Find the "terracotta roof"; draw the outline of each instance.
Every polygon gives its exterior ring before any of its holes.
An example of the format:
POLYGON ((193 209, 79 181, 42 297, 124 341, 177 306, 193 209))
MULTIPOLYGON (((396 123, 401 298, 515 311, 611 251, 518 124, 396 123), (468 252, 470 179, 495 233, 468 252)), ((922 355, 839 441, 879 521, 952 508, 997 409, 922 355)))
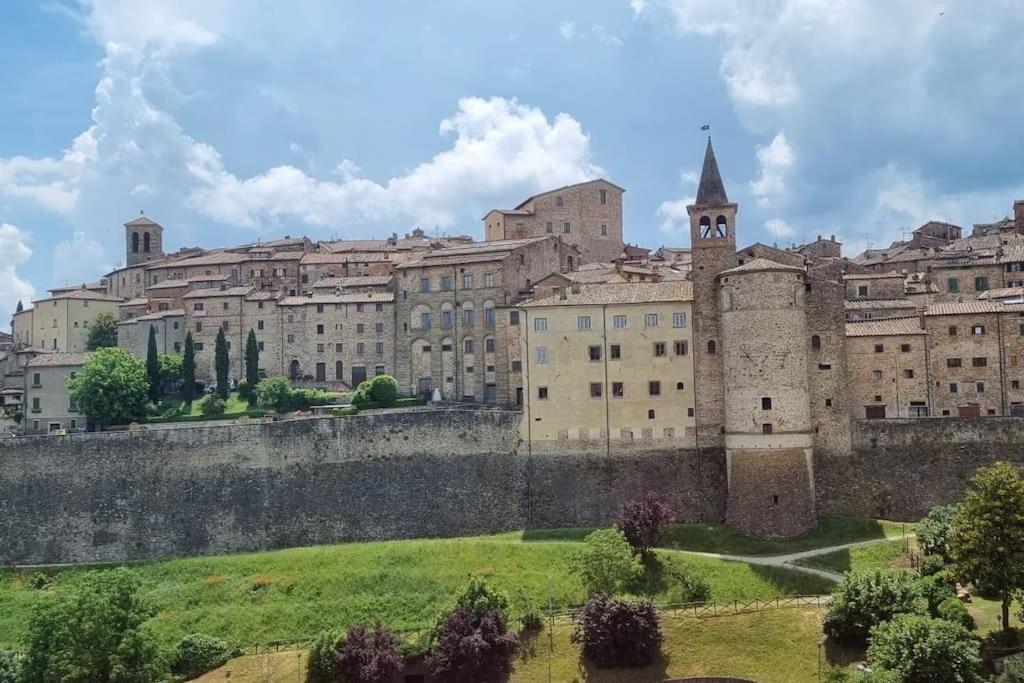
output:
POLYGON ((272 254, 271 260, 279 261, 282 260, 300 260, 305 256, 304 252, 298 251, 279 251, 272 254))
POLYGON ((78 366, 84 364, 87 359, 91 356, 91 353, 51 353, 37 356, 28 361, 26 367, 40 367, 47 366, 51 367, 64 366, 78 366))
POLYGON ((982 300, 1005 299, 1024 296, 1024 287, 1007 287, 1005 288, 996 288, 987 290, 978 295, 978 299, 982 300))
POLYGON ((944 247, 942 251, 959 251, 993 249, 1001 247, 1018 246, 1024 244, 1024 236, 1017 233, 1008 232, 999 234, 971 236, 951 241, 948 245, 944 247))
POLYGON ((313 289, 331 288, 360 287, 379 287, 386 286, 392 282, 394 276, 388 275, 383 275, 379 276, 328 277, 322 279, 312 285, 313 289))
POLYGON ((390 257, 398 258, 398 254, 391 254, 380 252, 342 252, 340 253, 311 253, 304 255, 300 263, 301 265, 328 264, 335 264, 355 262, 377 262, 390 260, 390 257))
POLYGON ((910 309, 917 308, 915 304, 909 300, 905 299, 878 299, 874 300, 868 299, 845 301, 844 305, 846 310, 862 310, 885 309, 910 309))
POLYGON ((139 321, 158 320, 167 317, 179 317, 184 316, 185 312, 183 309, 171 309, 173 310, 159 311, 135 318, 134 321, 139 321))
POLYGON ((519 305, 525 307, 536 307, 609 304, 638 304, 660 302, 691 301, 693 297, 692 284, 689 280, 669 281, 671 282, 640 283, 585 284, 564 292, 565 299, 559 294, 527 301, 519 305))
POLYGON ((160 225, 144 215, 139 217, 125 223, 124 226, 155 226, 160 225))
POLYGON ((150 299, 143 297, 138 298, 134 298, 120 303, 119 306, 124 307, 137 306, 148 305, 150 299))
POLYGON ((121 298, 112 296, 87 289, 76 289, 76 290, 60 293, 44 299, 33 300, 33 303, 39 303, 45 301, 68 299, 81 300, 99 301, 122 302, 121 298))
POLYGON ((264 301, 276 299, 278 295, 276 293, 268 291, 258 291, 254 290, 245 297, 247 301, 264 301))
POLYGON ((185 287, 189 286, 191 280, 179 279, 169 279, 148 286, 147 291, 158 289, 167 289, 185 287))
POLYGON ((191 276, 187 278, 188 282, 217 282, 226 280, 231 276, 226 273, 213 273, 211 274, 206 274, 191 276))
POLYGON ((219 297, 246 296, 252 291, 252 286, 239 286, 237 287, 230 287, 225 289, 211 288, 197 290, 184 295, 182 299, 189 299, 219 297))
POLYGON ((209 265, 236 264, 253 260, 250 255, 230 252, 216 252, 199 256, 189 257, 173 262, 173 267, 189 267, 209 265))
POLYGON ((278 303, 282 306, 296 306, 318 304, 351 303, 385 303, 394 301, 394 294, 390 292, 356 292, 340 294, 314 294, 310 296, 291 296, 281 299, 278 303))
POLYGON ((887 279, 904 279, 907 275, 894 271, 879 273, 870 273, 848 274, 843 274, 843 280, 887 279))
POLYGON ((721 272, 717 277, 757 272, 768 271, 805 272, 803 268, 779 263, 763 258, 756 258, 741 265, 721 272))
POLYGON ((387 240, 374 239, 370 240, 341 240, 320 242, 321 247, 326 249, 332 253, 367 251, 373 252, 376 251, 389 251, 394 250, 398 247, 389 244, 387 240))
POLYGON ((920 325, 919 317, 914 317, 891 318, 880 320, 859 321, 847 323, 845 327, 847 337, 874 336, 921 335, 926 334, 920 325))
POLYGON ((1005 247, 1002 255, 999 260, 1000 263, 1024 262, 1024 245, 1013 245, 1005 247))
POLYGON ((931 316, 944 315, 977 314, 982 313, 996 313, 1001 310, 1001 306, 997 302, 982 300, 972 300, 974 301, 954 302, 945 302, 929 304, 925 311, 925 315, 931 316))
POLYGON ((564 191, 576 187, 593 183, 603 182, 625 193, 625 189, 603 178, 596 178, 590 180, 564 186, 553 189, 540 192, 530 196, 514 207, 516 209, 520 209, 531 201, 538 197, 564 191))

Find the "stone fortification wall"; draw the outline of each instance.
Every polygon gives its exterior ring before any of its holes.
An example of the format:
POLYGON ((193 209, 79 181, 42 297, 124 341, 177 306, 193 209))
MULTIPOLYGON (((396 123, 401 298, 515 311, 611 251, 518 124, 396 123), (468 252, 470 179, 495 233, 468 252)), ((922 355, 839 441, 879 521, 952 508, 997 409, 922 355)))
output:
POLYGON ((462 535, 534 527, 609 523, 621 502, 649 489, 666 496, 682 520, 720 520, 724 512, 724 457, 720 453, 672 450, 610 454, 573 450, 568 443, 565 452, 533 454, 518 440, 518 412, 457 410, 428 411, 217 426, 198 425, 150 431, 0 439, 0 564, 120 561, 180 555, 248 551, 349 540, 462 535))
POLYGON ((969 479, 977 468, 1003 459, 1024 466, 1024 420, 1017 418, 987 417, 969 418, 859 420, 853 422, 853 449, 851 454, 838 456, 815 453, 814 471, 819 515, 861 515, 898 520, 917 521, 934 505, 956 502, 961 496, 969 479))

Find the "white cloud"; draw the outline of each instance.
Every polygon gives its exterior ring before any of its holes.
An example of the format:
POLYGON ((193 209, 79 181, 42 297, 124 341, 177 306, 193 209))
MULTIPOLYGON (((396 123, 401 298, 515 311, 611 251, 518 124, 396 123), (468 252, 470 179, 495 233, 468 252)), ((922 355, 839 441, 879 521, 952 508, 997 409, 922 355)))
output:
POLYGON ((796 231, 784 220, 780 218, 774 218, 767 220, 764 224, 765 228, 775 239, 792 237, 796 231))
POLYGON ((594 25, 591 30, 592 34, 603 44, 607 45, 620 46, 624 44, 623 40, 615 34, 610 33, 606 27, 602 25, 594 25))
POLYGON ((689 215, 686 207, 695 202, 696 190, 700 176, 699 172, 692 170, 682 170, 680 174, 680 182, 686 193, 683 198, 663 201, 657 209, 656 214, 661 221, 658 226, 659 231, 669 240, 689 240, 689 215))
POLYGON ((785 201, 788 192, 787 183, 787 176, 795 162, 796 157, 783 132, 778 132, 769 145, 759 147, 756 154, 760 167, 760 172, 758 178, 750 183, 751 189, 761 205, 767 207, 776 207, 785 201))
POLYGON ((19 276, 17 268, 31 257, 32 252, 27 243, 27 236, 15 226, 7 223, 0 223, 0 320, 6 322, 14 311, 18 301, 22 301, 27 308, 35 294, 35 290, 28 281, 19 276))
POLYGON ((565 40, 572 40, 578 37, 579 35, 576 29, 575 21, 565 21, 560 24, 559 30, 562 36, 565 40))
POLYGON ((64 240, 57 243, 54 248, 52 257, 53 271, 61 285, 69 285, 92 282, 98 279, 100 275, 109 272, 114 266, 106 261, 105 247, 82 232, 74 232, 70 240, 64 240))

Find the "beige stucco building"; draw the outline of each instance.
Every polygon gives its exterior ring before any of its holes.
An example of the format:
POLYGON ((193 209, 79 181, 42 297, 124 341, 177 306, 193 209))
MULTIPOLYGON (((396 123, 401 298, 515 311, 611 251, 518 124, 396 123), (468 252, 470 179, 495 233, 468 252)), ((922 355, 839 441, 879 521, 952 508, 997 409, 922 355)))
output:
POLYGON ((80 370, 90 355, 86 353, 54 353, 38 355, 25 365, 24 406, 24 430, 26 434, 47 433, 63 429, 73 430, 86 428, 86 417, 80 413, 71 396, 66 382, 80 370))
POLYGON ((17 343, 64 353, 85 352, 90 323, 101 313, 110 313, 117 317, 119 298, 87 289, 78 289, 57 294, 51 297, 34 301, 32 307, 15 314, 13 318, 13 333, 17 343))

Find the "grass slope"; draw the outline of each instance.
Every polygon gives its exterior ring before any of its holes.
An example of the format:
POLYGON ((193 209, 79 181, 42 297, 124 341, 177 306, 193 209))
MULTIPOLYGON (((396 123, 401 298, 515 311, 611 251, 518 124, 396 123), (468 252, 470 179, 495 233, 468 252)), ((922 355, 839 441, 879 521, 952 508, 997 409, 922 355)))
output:
POLYGON ((909 566, 909 560, 906 550, 912 541, 908 539, 907 541, 901 540, 882 542, 875 544, 847 549, 797 561, 799 565, 842 573, 849 571, 862 571, 866 570, 895 568, 899 566, 909 566))
MULTIPOLYGON (((159 610, 151 625, 165 645, 172 645, 186 633, 203 633, 240 644, 309 637, 325 629, 377 618, 396 629, 430 626, 471 575, 482 576, 509 596, 513 619, 528 608, 546 606, 550 597, 556 609, 577 605, 585 598, 583 588, 567 570, 567 557, 577 543, 573 541, 524 542, 522 532, 480 537, 340 544, 239 555, 188 558, 146 563, 133 566, 143 578, 145 592, 159 610)), ((723 600, 827 592, 831 585, 828 581, 794 571, 661 551, 662 562, 684 562, 707 579, 714 599, 723 600)), ((54 588, 37 592, 27 587, 20 576, 7 571, 0 574, 0 648, 15 646, 21 639, 32 603, 79 579, 84 569, 61 570, 54 588)), ((677 601, 670 587, 654 579, 650 585, 650 595, 659 602, 677 601)))

